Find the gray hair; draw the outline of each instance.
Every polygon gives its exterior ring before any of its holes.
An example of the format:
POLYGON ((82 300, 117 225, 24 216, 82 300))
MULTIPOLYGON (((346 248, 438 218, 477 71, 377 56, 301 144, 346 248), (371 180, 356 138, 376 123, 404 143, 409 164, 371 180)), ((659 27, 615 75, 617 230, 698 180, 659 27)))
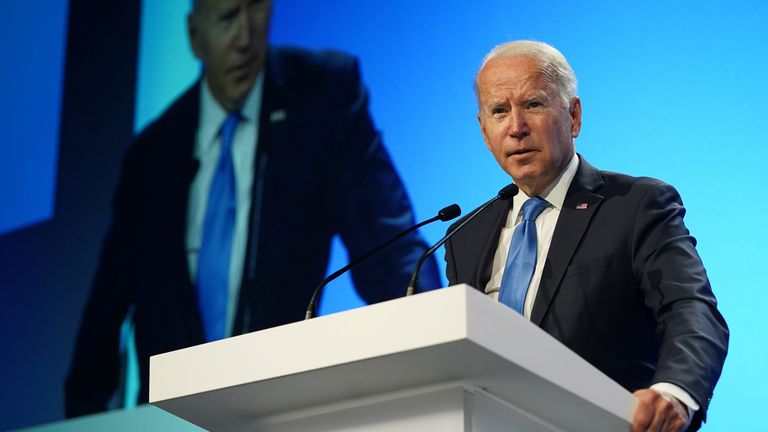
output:
POLYGON ((536 61, 544 72, 546 81, 554 85, 557 89, 564 106, 569 107, 571 99, 576 96, 577 82, 575 75, 569 64, 561 52, 550 45, 542 42, 525 40, 506 42, 495 47, 484 57, 481 65, 475 77, 474 88, 479 102, 478 79, 481 71, 489 61, 496 59, 508 59, 522 57, 530 58, 536 61))

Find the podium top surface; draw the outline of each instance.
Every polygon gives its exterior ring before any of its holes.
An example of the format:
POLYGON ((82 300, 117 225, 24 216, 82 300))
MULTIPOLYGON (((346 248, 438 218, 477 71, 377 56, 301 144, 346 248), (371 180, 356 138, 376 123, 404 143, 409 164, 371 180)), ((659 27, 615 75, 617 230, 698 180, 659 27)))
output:
POLYGON ((635 399, 630 393, 522 316, 466 285, 459 285, 209 343, 155 356, 150 359, 150 402, 175 414, 174 407, 182 401, 194 400, 191 406, 205 407, 218 403, 228 416, 247 418, 273 415, 307 407, 452 381, 469 382, 513 404, 536 412, 544 407, 557 406, 568 422, 584 422, 585 413, 593 413, 627 423, 631 420, 635 399))

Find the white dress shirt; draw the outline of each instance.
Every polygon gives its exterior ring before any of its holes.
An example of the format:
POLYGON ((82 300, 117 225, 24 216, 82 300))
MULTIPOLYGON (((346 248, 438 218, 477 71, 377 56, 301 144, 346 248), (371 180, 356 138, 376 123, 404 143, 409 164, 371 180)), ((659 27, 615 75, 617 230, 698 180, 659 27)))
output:
MULTIPOLYGON (((579 166, 578 156, 574 155, 565 169, 555 181, 542 192, 539 196, 551 204, 544 209, 535 221, 537 236, 537 257, 536 264, 525 300, 523 316, 530 318, 553 235, 567 192, 579 166)), ((524 203, 531 198, 521 190, 513 199, 513 205, 507 217, 507 221, 501 232, 498 246, 494 255, 491 277, 485 288, 485 293, 498 301, 501 282, 514 229, 521 222, 522 216, 521 210, 524 203)), ((652 389, 675 397, 688 407, 690 418, 693 411, 697 411, 700 407, 692 397, 680 387, 670 383, 661 382, 651 385, 652 389)))
MULTIPOLYGON (((259 118, 261 107, 263 83, 263 70, 259 75, 240 112, 243 118, 236 129, 231 148, 235 175, 237 208, 230 263, 226 328, 226 335, 231 335, 239 289, 241 283, 248 237, 248 220, 251 204, 253 177, 253 165, 259 131, 259 118)), ((221 126, 228 114, 215 99, 205 79, 203 79, 200 88, 200 109, 194 156, 199 162, 199 168, 191 185, 187 215, 186 243, 187 257, 192 281, 196 281, 198 256, 202 239, 209 190, 217 165, 221 148, 219 132, 221 126)))
MULTIPOLYGON (((542 192, 539 196, 547 201, 550 205, 542 211, 535 221, 537 236, 537 258, 536 263, 524 304, 524 316, 529 319, 532 309, 548 252, 557 221, 569 187, 578 167, 578 158, 575 154, 565 169, 555 181, 542 192)), ((508 215, 506 223, 501 232, 498 246, 494 255, 491 277, 485 288, 485 293, 497 300, 511 240, 515 228, 522 220, 522 206, 530 197, 521 190, 518 194, 513 197, 513 206, 508 215)))

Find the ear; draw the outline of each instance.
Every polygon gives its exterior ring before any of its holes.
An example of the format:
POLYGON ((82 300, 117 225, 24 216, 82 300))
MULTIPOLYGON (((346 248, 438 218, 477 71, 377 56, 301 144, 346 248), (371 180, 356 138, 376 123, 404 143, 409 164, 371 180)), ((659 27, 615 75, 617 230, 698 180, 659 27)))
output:
POLYGON ((194 54, 198 59, 202 59, 202 45, 200 32, 201 32, 199 21, 202 18, 193 11, 187 15, 187 29, 190 45, 194 54))
POLYGON ((575 96, 571 99, 569 113, 571 120, 571 134, 572 138, 576 138, 580 132, 582 120, 582 108, 580 98, 575 96))
POLYGON ((481 112, 478 112, 477 117, 480 126, 481 132, 486 146, 492 153, 492 147, 491 149, 490 143, 484 123, 481 112))

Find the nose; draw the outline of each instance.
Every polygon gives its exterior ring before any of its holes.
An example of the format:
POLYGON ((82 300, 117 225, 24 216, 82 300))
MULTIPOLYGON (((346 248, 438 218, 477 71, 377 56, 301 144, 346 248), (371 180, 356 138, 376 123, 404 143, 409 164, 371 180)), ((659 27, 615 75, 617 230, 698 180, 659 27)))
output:
POLYGON ((508 134, 509 136, 519 140, 526 136, 530 133, 530 129, 529 129, 524 111, 521 109, 517 109, 513 108, 510 113, 508 117, 509 124, 508 129, 508 134))
POLYGON ((244 50, 250 47, 254 40, 255 25, 251 20, 247 11, 243 11, 240 16, 239 23, 235 37, 235 41, 237 48, 244 50))

